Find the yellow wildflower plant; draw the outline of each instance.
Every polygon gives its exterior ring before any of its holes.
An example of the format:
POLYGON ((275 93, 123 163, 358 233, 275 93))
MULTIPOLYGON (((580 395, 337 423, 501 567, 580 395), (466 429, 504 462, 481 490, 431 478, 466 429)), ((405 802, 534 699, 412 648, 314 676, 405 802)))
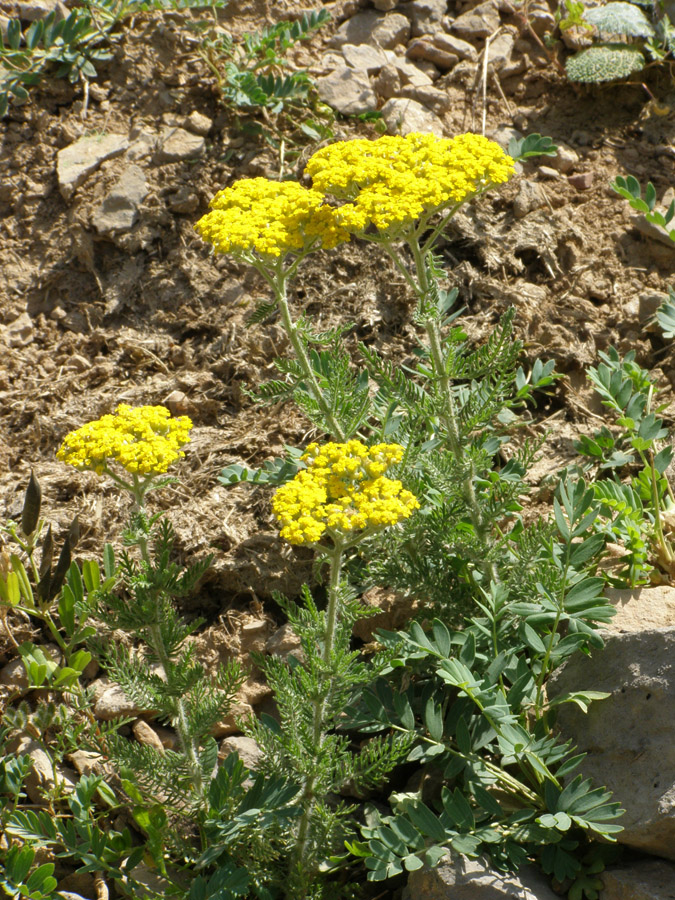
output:
POLYGON ((396 444, 379 444, 369 448, 357 439, 342 443, 310 444, 302 458, 307 464, 307 468, 298 472, 294 479, 278 489, 273 500, 273 512, 281 527, 281 536, 293 544, 314 544, 326 534, 343 537, 365 530, 371 532, 393 525, 410 516, 420 505, 414 495, 403 487, 400 481, 388 478, 385 473, 402 458, 404 448, 396 444))
POLYGON ((352 231, 362 231, 371 225, 382 231, 404 223, 408 223, 455 205, 489 186, 507 182, 514 171, 514 161, 494 142, 482 136, 469 133, 446 139, 430 134, 413 133, 405 136, 384 136, 375 140, 359 139, 331 144, 317 151, 309 160, 305 171, 312 177, 314 189, 348 202, 338 209, 342 225, 352 231))
POLYGON ((325 203, 325 198, 319 191, 306 188, 295 182, 276 182, 261 178, 243 179, 216 194, 209 205, 213 208, 196 223, 195 228, 202 238, 213 246, 216 253, 230 253, 237 255, 258 254, 264 258, 278 258, 289 252, 299 253, 310 248, 332 249, 340 243, 349 240, 349 233, 338 221, 335 210, 325 203))
POLYGON ((91 470, 99 474, 105 472, 109 463, 116 462, 130 474, 150 476, 164 474, 172 463, 185 455, 181 449, 188 441, 192 423, 188 416, 172 417, 168 409, 161 406, 146 406, 134 408, 121 403, 113 414, 108 414, 67 434, 57 454, 57 458, 79 470, 91 470))

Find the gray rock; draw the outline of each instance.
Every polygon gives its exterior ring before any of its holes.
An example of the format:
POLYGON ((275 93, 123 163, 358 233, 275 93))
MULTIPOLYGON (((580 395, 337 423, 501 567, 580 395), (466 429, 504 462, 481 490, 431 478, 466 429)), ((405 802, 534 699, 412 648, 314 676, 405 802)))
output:
POLYGON ((153 712, 150 710, 144 710, 140 708, 131 700, 126 695, 119 685, 114 684, 107 686, 95 702, 94 710, 94 714, 97 719, 107 721, 123 716, 137 716, 142 713, 153 712))
POLYGON ((0 34, 6 42, 8 35, 8 29, 10 18, 7 16, 0 14, 0 34))
POLYGON ((123 175, 113 186, 101 204, 92 216, 92 223, 99 233, 112 235, 121 233, 130 230, 138 219, 140 206, 149 191, 143 170, 135 165, 130 165, 125 171, 123 175))
POLYGON ((409 84, 416 87, 433 86, 433 80, 414 63, 398 56, 393 63, 393 64, 403 85, 409 84))
POLYGON ((199 196, 186 185, 181 185, 179 189, 168 198, 168 205, 173 212, 180 214, 192 214, 198 209, 200 201, 199 196))
POLYGON ((115 134, 106 134, 83 137, 57 153, 57 174, 60 191, 65 200, 69 200, 75 191, 104 161, 120 155, 128 148, 129 142, 126 136, 115 134))
POLYGON ((399 96, 415 100, 438 116, 441 116, 450 110, 453 104, 452 97, 445 91, 437 89, 436 87, 428 86, 415 87, 408 85, 400 89, 399 96))
POLYGON ((631 225, 647 238, 652 239, 668 247, 672 250, 675 250, 675 243, 669 236, 668 232, 658 224, 647 221, 643 214, 639 214, 630 217, 631 225))
MULTIPOLYGON (((5 340, 9 346, 18 348, 26 346, 34 341, 35 331, 32 318, 27 312, 23 312, 15 319, 2 329, 2 333, 5 340)), ((23 670, 25 672, 21 658, 7 665, 17 664, 15 670, 17 674, 23 670)), ((2 674, 0 671, 0 681, 2 681, 2 674)), ((7 666, 1 671, 3 672, 8 668, 7 666)), ((26 679, 26 690, 28 686, 26 679)))
POLYGON ((616 835, 620 842, 654 855, 675 859, 675 742, 672 737, 675 718, 675 627, 624 634, 605 634, 605 649, 594 652, 591 658, 577 654, 548 681, 549 697, 590 687, 610 694, 609 698, 592 704, 586 716, 573 703, 560 706, 558 721, 563 738, 570 738, 580 751, 589 753, 579 768, 583 774, 608 787, 627 811, 621 820, 624 830, 616 835))
POLYGON ((535 2, 528 5, 528 24, 537 35, 542 36, 547 32, 551 32, 555 27, 555 20, 548 5, 545 0, 539 0, 539 2, 535 2))
POLYGON ((316 80, 316 85, 321 100, 333 108, 346 115, 352 115, 377 110, 377 98, 366 75, 356 70, 346 67, 336 70, 327 76, 316 80))
POLYGON ((190 133, 184 129, 168 127, 164 129, 159 140, 159 146, 155 156, 156 162, 160 164, 173 163, 195 159, 203 154, 206 146, 204 137, 190 133))
POLYGON ((14 746, 14 752, 18 755, 27 755, 31 762, 31 770, 24 781, 24 788, 31 802, 41 805, 44 801, 44 792, 54 789, 57 778, 60 784, 68 793, 73 790, 77 781, 74 772, 63 767, 55 767, 52 760, 39 743, 26 734, 21 734, 14 746))
POLYGON ((226 738, 220 743, 219 755, 223 759, 235 751, 243 763, 246 767, 253 770, 257 769, 261 759, 262 753, 256 741, 251 738, 244 736, 231 736, 226 738))
POLYGON ((405 98, 392 98, 386 102, 381 111, 388 133, 405 135, 415 132, 430 132, 439 137, 444 137, 443 123, 435 114, 414 100, 405 98))
POLYGON ((130 144, 126 152, 125 157, 132 161, 144 158, 154 153, 157 147, 159 136, 157 132, 145 128, 141 126, 135 126, 129 133, 130 144))
MULTIPOLYGON (((675 588, 668 585, 630 589, 609 589, 605 591, 607 597, 614 605, 618 612, 602 630, 614 633, 642 631, 648 629, 675 627, 675 588)), ((660 292, 647 292, 639 296, 639 322, 644 325, 663 299, 669 295, 660 292)))
POLYGON ((395 54, 389 50, 385 50, 365 44, 360 45, 346 44, 342 48, 342 53, 347 64, 351 67, 366 72, 370 75, 378 72, 395 58, 395 54))
POLYGON ((514 216, 518 219, 522 219, 530 212, 544 205, 545 201, 541 186, 535 182, 524 179, 520 185, 519 191, 514 200, 513 207, 514 216))
POLYGON ((478 57, 476 49, 468 42, 456 36, 441 32, 439 32, 433 35, 433 43, 440 48, 456 55, 462 59, 467 59, 471 61, 476 61, 478 57))
POLYGON ((69 891, 59 890, 59 896, 65 900, 87 900, 82 895, 74 892, 69 891))
POLYGON ((579 161, 579 156, 575 150, 568 146, 562 143, 558 145, 558 150, 555 157, 548 157, 549 164, 565 175, 571 172, 579 161))
POLYGON ((365 10, 348 19, 341 24, 329 44, 333 47, 341 47, 347 42, 355 45, 368 44, 390 50, 398 44, 407 42, 410 36, 410 22, 406 17, 398 13, 383 14, 375 10, 365 10))
POLYGON ((164 897, 169 895, 172 884, 168 879, 163 876, 154 868, 150 868, 145 862, 141 862, 129 873, 134 880, 142 886, 140 895, 136 895, 139 900, 148 897, 156 898, 158 896, 164 897))
POLYGON ((266 653, 286 658, 291 654, 301 662, 304 656, 300 639, 292 629, 290 625, 286 623, 273 633, 266 643, 265 648, 266 653))
POLYGON ((649 860, 640 860, 623 866, 607 870, 600 876, 603 882, 602 900, 675 900, 675 866, 665 861, 649 860))
POLYGON ((410 0, 402 10, 411 22, 411 33, 413 37, 432 34, 443 29, 443 19, 447 12, 448 0, 410 0))
POLYGON ((26 2, 18 2, 18 15, 24 21, 33 22, 47 17, 50 13, 54 12, 56 21, 62 20, 68 17, 70 11, 61 0, 25 0, 26 2))
POLYGON ((76 750, 69 754, 67 758, 72 764, 76 771, 80 775, 103 774, 103 769, 104 757, 92 751, 76 750))
POLYGON ((493 70, 499 72, 509 65, 517 36, 515 31, 510 29, 503 29, 489 45, 488 58, 488 64, 493 70))
POLYGON ((504 874, 492 869, 479 860, 470 860, 461 858, 447 858, 435 869, 422 868, 410 874, 408 884, 410 900, 516 900, 560 900, 559 896, 552 891, 544 875, 530 866, 522 867, 517 874, 504 874))
POLYGON ((498 3, 494 0, 487 1, 464 13, 453 20, 451 24, 452 32, 470 41, 489 37, 499 28, 500 22, 498 3))
POLYGON ((373 0, 373 5, 376 10, 382 11, 386 12, 395 9, 398 4, 398 0, 373 0))
POLYGON ((372 85, 378 96, 388 99, 399 95, 401 90, 401 80, 396 66, 392 65, 388 65, 383 68, 373 82, 372 85))
POLYGON ((204 114, 194 110, 184 121, 184 127, 189 131, 202 136, 207 136, 213 126, 213 120, 204 114))
POLYGON ((151 747, 160 753, 164 754, 164 747, 160 738, 151 726, 142 719, 137 719, 132 726, 133 733, 139 743, 151 747))
POLYGON ((431 62, 440 69, 448 71, 459 61, 459 56, 440 47, 436 46, 433 41, 421 39, 416 39, 411 42, 408 47, 406 53, 407 57, 413 60, 425 60, 431 62))

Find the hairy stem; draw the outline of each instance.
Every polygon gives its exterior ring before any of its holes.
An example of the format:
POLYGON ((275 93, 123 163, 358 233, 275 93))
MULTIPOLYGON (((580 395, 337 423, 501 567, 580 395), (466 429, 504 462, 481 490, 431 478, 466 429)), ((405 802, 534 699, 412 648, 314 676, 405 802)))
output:
MULTIPOLYGON (((175 699, 176 707, 176 713, 172 720, 172 724, 176 729, 192 780, 195 794, 201 798, 204 791, 204 782, 199 759, 199 749, 197 741, 190 734, 185 702, 180 696, 175 699)), ((159 624, 148 625, 148 641, 156 655, 159 663, 168 683, 171 679, 171 660, 167 652, 159 624)))
MULTIPOLYGON (((476 536, 484 552, 478 566, 483 574, 496 584, 499 580, 496 566, 488 557, 491 546, 487 524, 480 508, 475 491, 473 466, 467 458, 462 441, 458 414, 450 377, 448 375, 442 347, 442 338, 438 319, 433 315, 427 315, 424 325, 428 340, 431 359, 435 377, 443 403, 443 410, 440 419, 445 428, 450 449, 463 473, 461 488, 476 536)), ((429 250, 421 250, 415 235, 408 243, 414 257, 417 294, 422 304, 428 298, 430 291, 429 277, 427 269, 427 258, 429 250)), ((387 249, 391 256, 395 256, 396 252, 390 244, 387 249)), ((457 211, 455 207, 444 221, 457 211)))
MULTIPOLYGON (((330 570, 328 592, 328 604, 325 616, 326 625, 322 658, 323 665, 322 682, 315 698, 311 699, 312 713, 312 740, 315 758, 320 757, 326 732, 326 706, 337 673, 331 671, 331 665, 339 613, 339 594, 340 578, 345 545, 336 541, 333 551, 329 553, 329 562, 330 570)), ((311 856, 311 822, 316 804, 316 774, 309 774, 305 780, 300 800, 303 811, 300 819, 291 866, 291 886, 287 897, 299 900, 304 896, 304 891, 296 891, 313 867, 311 856), (293 882, 300 882, 297 887, 293 882)))
POLYGON ((283 326, 307 381, 314 399, 318 406, 330 431, 333 438, 340 442, 345 442, 346 436, 324 396, 309 358, 305 345, 299 332, 297 324, 293 321, 287 298, 286 287, 290 271, 284 272, 279 268, 272 272, 259 265, 255 265, 258 270, 272 287, 280 312, 283 326))

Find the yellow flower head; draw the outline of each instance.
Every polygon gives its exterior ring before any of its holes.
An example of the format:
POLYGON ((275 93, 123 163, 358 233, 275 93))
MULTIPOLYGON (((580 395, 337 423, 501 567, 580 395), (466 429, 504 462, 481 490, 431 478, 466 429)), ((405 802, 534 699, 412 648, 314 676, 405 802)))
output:
POLYGON ((318 542, 327 531, 345 535, 367 529, 372 532, 394 524, 410 516, 420 504, 410 491, 404 489, 400 481, 384 476, 388 469, 402 458, 403 448, 396 444, 379 444, 369 448, 356 439, 344 443, 310 444, 302 458, 307 462, 307 468, 298 472, 294 479, 278 489, 273 500, 273 511, 281 527, 281 536, 293 544, 308 544, 318 542))
POLYGON ((299 252, 313 244, 329 250, 341 242, 349 240, 349 234, 338 222, 335 210, 325 203, 324 195, 315 190, 309 190, 295 182, 277 182, 261 178, 244 179, 217 193, 210 203, 212 210, 200 219, 195 227, 200 236, 212 245, 217 253, 245 254, 255 252, 261 256, 276 258, 288 252, 299 252))
POLYGON ((80 470, 92 470, 101 475, 109 462, 117 462, 129 473, 141 475, 164 474, 170 465, 184 455, 180 448, 188 442, 192 422, 187 416, 172 417, 167 409, 161 406, 147 406, 134 408, 123 404, 117 407, 114 414, 108 414, 67 434, 57 454, 58 459, 80 470))
POLYGON ((514 161, 494 142, 482 136, 469 133, 445 140, 432 134, 413 133, 406 136, 385 136, 373 141, 362 139, 334 143, 319 150, 309 160, 306 171, 312 177, 314 189, 347 201, 338 211, 341 224, 351 231, 361 231, 371 225, 383 231, 449 207, 492 185, 506 182, 514 172, 514 161))

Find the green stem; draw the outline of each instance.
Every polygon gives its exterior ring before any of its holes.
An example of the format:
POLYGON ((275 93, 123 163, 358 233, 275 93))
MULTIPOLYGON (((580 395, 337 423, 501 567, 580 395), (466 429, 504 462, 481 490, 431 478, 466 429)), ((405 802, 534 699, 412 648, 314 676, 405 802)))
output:
POLYGON ((537 681, 537 689, 534 712, 537 720, 542 718, 542 700, 544 683, 549 672, 549 664, 559 625, 564 609, 564 594, 567 583, 570 564, 571 546, 571 535, 567 541, 564 564, 562 574, 560 593, 556 615, 553 625, 550 632, 548 642, 537 681))
POLYGON ((291 268, 284 272, 280 266, 272 272, 259 264, 255 266, 272 288, 281 314, 282 324, 309 385, 314 399, 320 409, 333 437, 338 441, 343 443, 346 439, 346 435, 338 422, 324 396, 311 363, 297 325, 293 320, 287 299, 286 286, 289 276, 293 274, 300 260, 298 258, 291 268))
MULTIPOLYGON (((444 358, 439 321, 433 316, 428 316, 424 324, 429 344, 430 355, 438 388, 443 402, 443 410, 440 419, 446 430, 449 446, 463 474, 461 487, 463 496, 478 540, 484 552, 478 566, 485 575, 496 584, 499 580, 496 565, 488 559, 491 543, 489 539, 487 524, 482 513, 475 493, 473 464, 467 460, 463 445, 453 389, 444 358)), ((418 297, 422 301, 427 297, 430 290, 426 262, 426 253, 419 246, 416 239, 408 243, 414 258, 418 297)))
MULTIPOLYGON (((181 697, 175 697, 176 711, 171 723, 176 729, 182 749, 186 759, 196 795, 201 798, 204 791, 204 781, 199 759, 199 750, 198 743, 190 734, 186 708, 184 701, 181 697)), ((164 643, 160 625, 156 624, 147 626, 148 634, 148 642, 155 654, 169 685, 171 678, 171 660, 164 643)))
MULTIPOLYGON (((312 710, 312 741, 315 759, 321 755, 322 747, 326 732, 326 706, 337 673, 331 670, 336 631, 339 615, 339 588, 345 545, 334 537, 334 549, 329 554, 330 568, 328 592, 328 604, 326 612, 326 625, 322 657, 323 667, 322 679, 315 698, 311 700, 312 710)), ((300 820, 291 865, 291 887, 287 896, 301 899, 292 881, 298 880, 302 884, 303 877, 311 867, 310 856, 311 821, 316 804, 316 774, 311 774, 306 777, 300 799, 303 810, 300 820)))

